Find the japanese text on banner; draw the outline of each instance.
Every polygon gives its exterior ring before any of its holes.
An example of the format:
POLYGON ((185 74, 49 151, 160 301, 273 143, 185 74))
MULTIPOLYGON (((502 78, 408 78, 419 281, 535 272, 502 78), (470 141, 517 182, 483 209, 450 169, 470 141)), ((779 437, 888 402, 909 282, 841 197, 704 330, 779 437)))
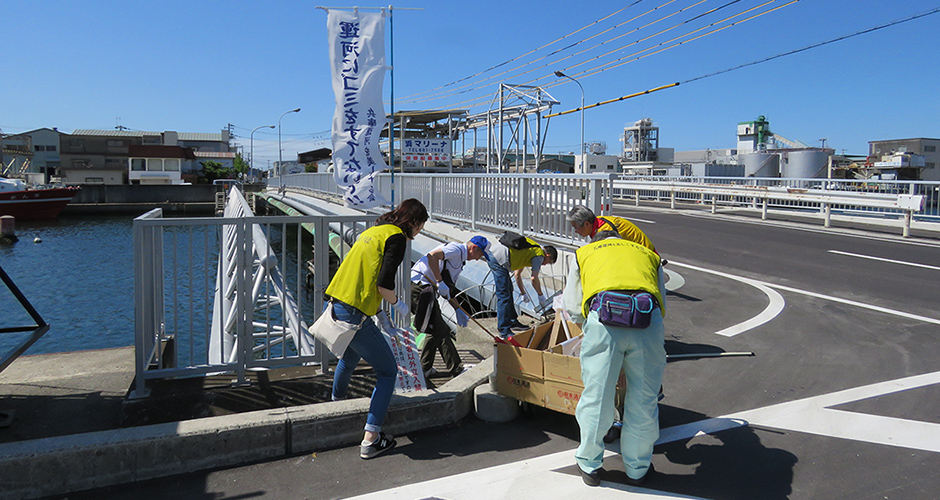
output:
POLYGON ((362 13, 357 11, 329 10, 328 23, 329 52, 334 93, 336 104, 332 127, 334 178, 338 185, 346 188, 344 197, 347 207, 367 208, 387 204, 374 182, 376 175, 387 168, 378 146, 380 131, 387 123, 382 97, 385 69, 384 36, 384 13, 362 13))

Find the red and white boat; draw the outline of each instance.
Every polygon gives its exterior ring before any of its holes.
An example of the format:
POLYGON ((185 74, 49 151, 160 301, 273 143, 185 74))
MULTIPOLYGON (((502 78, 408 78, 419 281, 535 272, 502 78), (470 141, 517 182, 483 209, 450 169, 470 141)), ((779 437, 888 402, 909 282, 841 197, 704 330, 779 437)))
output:
POLYGON ((35 189, 28 189, 25 183, 17 179, 8 179, 0 177, 0 216, 11 215, 18 219, 48 219, 55 218, 72 199, 78 191, 78 187, 43 188, 35 189))

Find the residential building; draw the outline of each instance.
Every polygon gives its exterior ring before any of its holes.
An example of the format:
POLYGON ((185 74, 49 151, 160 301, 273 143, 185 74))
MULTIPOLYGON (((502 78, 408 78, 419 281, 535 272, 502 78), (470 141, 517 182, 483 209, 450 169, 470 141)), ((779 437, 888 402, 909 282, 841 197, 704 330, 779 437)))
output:
MULTIPOLYGON (((134 173, 130 151, 131 146, 168 146, 190 149, 194 153, 214 153, 198 161, 195 155, 174 158, 180 160, 179 175, 182 179, 195 179, 203 167, 198 162, 207 159, 219 160, 215 157, 230 152, 228 129, 218 134, 200 133, 184 133, 173 131, 158 132, 119 130, 101 130, 79 129, 70 134, 61 134, 60 139, 60 172, 63 182, 74 184, 96 183, 101 184, 127 184, 134 173)), ((153 160, 174 159, 156 155, 153 160)), ((168 178, 175 178, 176 174, 168 174, 168 178)), ((136 159, 147 159, 137 155, 136 159)), ((134 176, 138 182, 142 177, 134 176)))
POLYGON ((183 164, 187 163, 191 164, 197 158, 191 148, 185 148, 178 146, 152 145, 130 145, 128 149, 129 163, 128 179, 131 184, 183 184, 182 169, 183 164))

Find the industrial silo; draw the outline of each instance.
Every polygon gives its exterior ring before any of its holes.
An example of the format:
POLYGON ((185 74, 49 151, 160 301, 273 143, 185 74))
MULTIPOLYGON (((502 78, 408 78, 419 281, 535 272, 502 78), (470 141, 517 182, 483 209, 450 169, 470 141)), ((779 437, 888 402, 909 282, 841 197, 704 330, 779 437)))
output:
POLYGON ((780 172, 779 163, 779 157, 777 153, 757 152, 739 155, 739 160, 743 158, 744 168, 744 175, 747 177, 779 177, 780 172))
POLYGON ((781 172, 783 177, 792 178, 823 178, 827 177, 827 170, 829 158, 834 150, 828 149, 811 148, 813 149, 806 149, 787 151, 783 153, 784 157, 781 167, 781 172))

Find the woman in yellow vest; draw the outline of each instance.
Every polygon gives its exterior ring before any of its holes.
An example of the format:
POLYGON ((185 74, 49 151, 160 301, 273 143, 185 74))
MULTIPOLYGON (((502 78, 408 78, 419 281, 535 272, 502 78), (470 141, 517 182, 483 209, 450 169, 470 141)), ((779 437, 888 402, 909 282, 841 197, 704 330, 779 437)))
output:
POLYGON ((575 457, 585 483, 594 487, 600 483, 604 449, 603 438, 616 417, 614 397, 617 380, 622 368, 626 375, 627 387, 620 443, 628 484, 641 485, 652 468, 651 461, 654 442, 659 438, 658 415, 658 395, 666 362, 664 347, 665 286, 660 257, 648 247, 622 238, 616 231, 601 231, 592 242, 576 250, 576 265, 571 267, 564 292, 565 308, 576 322, 583 320, 583 338, 580 355, 584 388, 576 409, 576 418, 580 426, 581 441, 575 457), (604 302, 607 292, 617 292, 618 302, 604 302), (632 304, 635 314, 617 317, 627 310, 621 304, 632 304))
POLYGON ((397 313, 405 317, 410 313, 407 300, 395 296, 395 275, 404 258, 407 240, 413 239, 423 228, 428 218, 426 207, 416 199, 403 200, 396 209, 379 217, 374 226, 362 232, 343 260, 325 292, 333 304, 336 319, 350 323, 362 325, 353 338, 338 364, 334 375, 332 400, 345 399, 352 374, 360 359, 364 359, 375 369, 376 383, 372 395, 359 456, 364 459, 371 459, 393 448, 396 444, 395 439, 381 431, 395 385, 398 369, 395 359, 382 333, 371 319, 379 310, 383 299, 389 303, 397 313))

